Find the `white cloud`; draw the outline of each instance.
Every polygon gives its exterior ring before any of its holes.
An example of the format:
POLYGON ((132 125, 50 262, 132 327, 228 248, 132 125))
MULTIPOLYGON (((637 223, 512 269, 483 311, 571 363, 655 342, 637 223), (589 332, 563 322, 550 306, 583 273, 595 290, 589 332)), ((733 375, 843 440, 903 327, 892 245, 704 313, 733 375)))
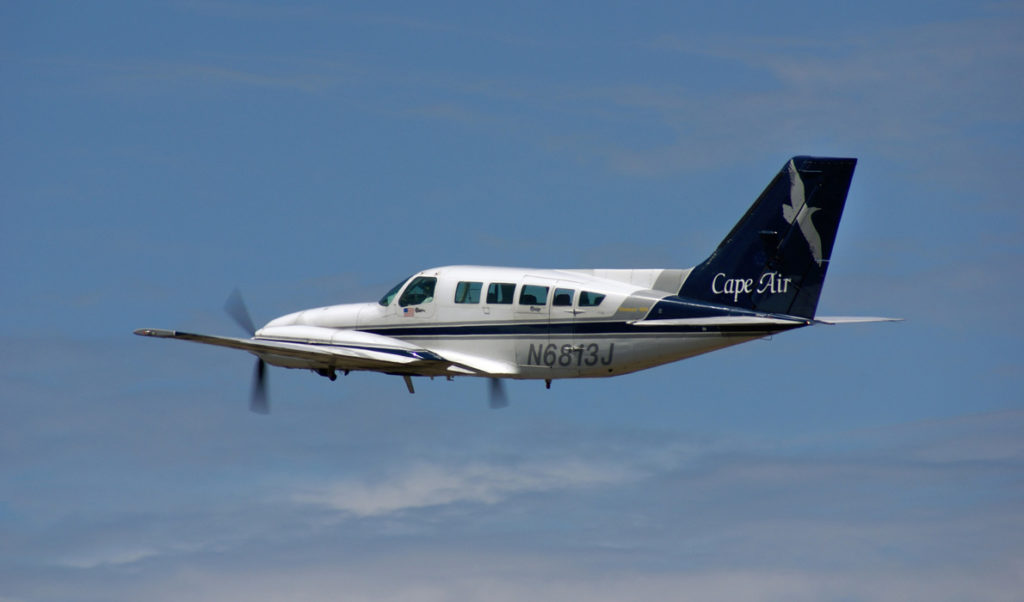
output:
POLYGON ((639 477, 638 473, 625 467, 590 463, 575 459, 564 459, 551 462, 536 461, 510 466, 478 462, 457 466, 448 466, 423 462, 376 482, 348 480, 311 488, 292 496, 292 501, 321 506, 360 517, 380 516, 405 510, 466 502, 473 503, 493 504, 518 494, 581 488, 621 483, 639 477))
POLYGON ((157 555, 161 553, 154 548, 141 546, 127 546, 123 547, 91 550, 59 560, 57 565, 79 569, 91 569, 104 566, 128 565, 157 555))
POLYGON ((1019 545, 1009 535, 1020 531, 1020 511, 1006 503, 1017 491, 1007 459, 1019 458, 1020 412, 1002 412, 828 435, 825 441, 773 442, 668 440, 652 446, 650 437, 600 437, 600 446, 553 450, 546 444, 533 445, 537 458, 456 462, 421 460, 367 477, 326 480, 285 496, 290 508, 264 503, 264 496, 247 497, 246 503, 213 513, 201 523, 206 545, 184 546, 181 525, 199 526, 194 517, 171 528, 134 527, 112 535, 108 524, 94 536, 82 537, 52 567, 66 594, 95 576, 117 575, 103 586, 107 600, 167 599, 184 586, 188 599, 308 599, 385 600, 562 600, 566 599, 793 600, 1012 599, 1021 584, 1019 545), (569 492, 527 500, 535 514, 565 527, 551 530, 533 519, 521 523, 515 496, 569 492), (430 518, 411 511, 462 504, 430 518), (343 520, 318 521, 320 508, 343 520), (478 514, 470 505, 503 504, 478 514), (947 446, 952 457, 933 457, 947 446), (420 528, 429 524, 440 527, 427 534, 420 528))
POLYGON ((457 600, 485 600, 496 602, 531 600, 585 600, 592 602, 631 600, 667 600, 712 602, 737 600, 780 601, 816 601, 869 600, 880 602, 911 600, 990 600, 996 602, 1019 600, 1020 577, 1006 572, 958 567, 943 571, 882 570, 869 572, 723 569, 703 571, 636 572, 613 569, 596 574, 555 558, 538 559, 472 554, 429 554, 396 558, 385 566, 357 567, 318 566, 296 571, 269 570, 256 573, 214 573, 198 570, 175 576, 174 587, 151 587, 134 592, 153 601, 179 599, 183 582, 191 600, 243 599, 252 601, 290 599, 323 600, 434 602, 457 600))

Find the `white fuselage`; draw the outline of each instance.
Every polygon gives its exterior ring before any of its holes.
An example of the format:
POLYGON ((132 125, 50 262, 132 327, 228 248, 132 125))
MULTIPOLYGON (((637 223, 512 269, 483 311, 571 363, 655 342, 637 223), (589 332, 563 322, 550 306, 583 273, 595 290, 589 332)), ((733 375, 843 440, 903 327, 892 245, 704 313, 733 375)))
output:
MULTIPOLYGON (((780 325, 775 329, 735 327, 727 329, 700 326, 700 320, 686 320, 686 325, 645 320, 659 302, 674 295, 690 270, 554 270, 465 266, 449 266, 420 271, 379 302, 336 305, 300 311, 274 319, 255 334, 259 340, 331 344, 332 331, 367 333, 368 341, 378 334, 429 349, 465 368, 453 373, 499 375, 510 378, 547 379, 614 376, 671 362, 772 334, 793 325, 780 325)), ((291 358, 263 355, 268 363, 295 368, 324 368, 291 358)))

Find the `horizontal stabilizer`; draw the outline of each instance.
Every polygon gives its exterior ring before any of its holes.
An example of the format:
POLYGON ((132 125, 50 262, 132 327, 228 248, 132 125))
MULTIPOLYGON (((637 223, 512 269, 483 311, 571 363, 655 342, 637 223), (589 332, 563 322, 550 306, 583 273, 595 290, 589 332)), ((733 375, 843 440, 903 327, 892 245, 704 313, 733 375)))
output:
POLYGON ((814 322, 832 325, 862 323, 893 322, 905 321, 903 318, 881 317, 856 316, 834 316, 830 317, 816 317, 814 322))

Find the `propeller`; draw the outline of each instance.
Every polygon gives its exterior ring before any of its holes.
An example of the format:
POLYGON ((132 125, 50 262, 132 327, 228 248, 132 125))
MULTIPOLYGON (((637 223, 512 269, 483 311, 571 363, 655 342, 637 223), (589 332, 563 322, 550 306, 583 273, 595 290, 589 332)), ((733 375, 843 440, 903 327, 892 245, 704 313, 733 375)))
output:
MULTIPOLYGON (((269 414, 269 403, 266 388, 266 362, 261 358, 257 358, 250 398, 250 411, 261 414, 269 414)), ((249 336, 254 336, 256 329, 239 289, 235 289, 225 302, 225 310, 249 336)))
POLYGON ((508 406, 509 404, 503 382, 500 378, 490 378, 490 394, 489 405, 491 409, 500 409, 508 406))
POLYGON ((250 399, 250 411, 260 414, 269 414, 269 403, 266 391, 266 364, 264 360, 258 359, 256 365, 250 399))
POLYGON ((256 330, 254 323, 248 311, 239 289, 236 288, 229 296, 224 305, 225 310, 248 335, 253 336, 256 330))

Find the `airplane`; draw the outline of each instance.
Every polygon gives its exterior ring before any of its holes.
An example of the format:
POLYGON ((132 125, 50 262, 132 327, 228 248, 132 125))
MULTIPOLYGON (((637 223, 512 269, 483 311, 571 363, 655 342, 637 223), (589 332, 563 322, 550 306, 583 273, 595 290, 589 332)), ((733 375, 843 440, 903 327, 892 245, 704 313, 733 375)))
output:
POLYGON ((555 379, 611 377, 635 372, 802 327, 823 324, 896 321, 877 317, 816 317, 817 306, 857 159, 798 156, 789 159, 745 214, 705 261, 689 269, 544 269, 458 265, 426 269, 400 281, 375 302, 344 304, 308 309, 281 316, 256 329, 237 290, 225 307, 251 338, 237 338, 149 328, 134 331, 141 336, 183 340, 247 351, 257 357, 249 409, 267 414, 266 365, 309 370, 335 381, 338 372, 374 371, 403 377, 409 393, 415 392, 412 377, 484 377, 490 379, 492 409, 508 405, 502 379, 542 379, 548 389, 555 379))

